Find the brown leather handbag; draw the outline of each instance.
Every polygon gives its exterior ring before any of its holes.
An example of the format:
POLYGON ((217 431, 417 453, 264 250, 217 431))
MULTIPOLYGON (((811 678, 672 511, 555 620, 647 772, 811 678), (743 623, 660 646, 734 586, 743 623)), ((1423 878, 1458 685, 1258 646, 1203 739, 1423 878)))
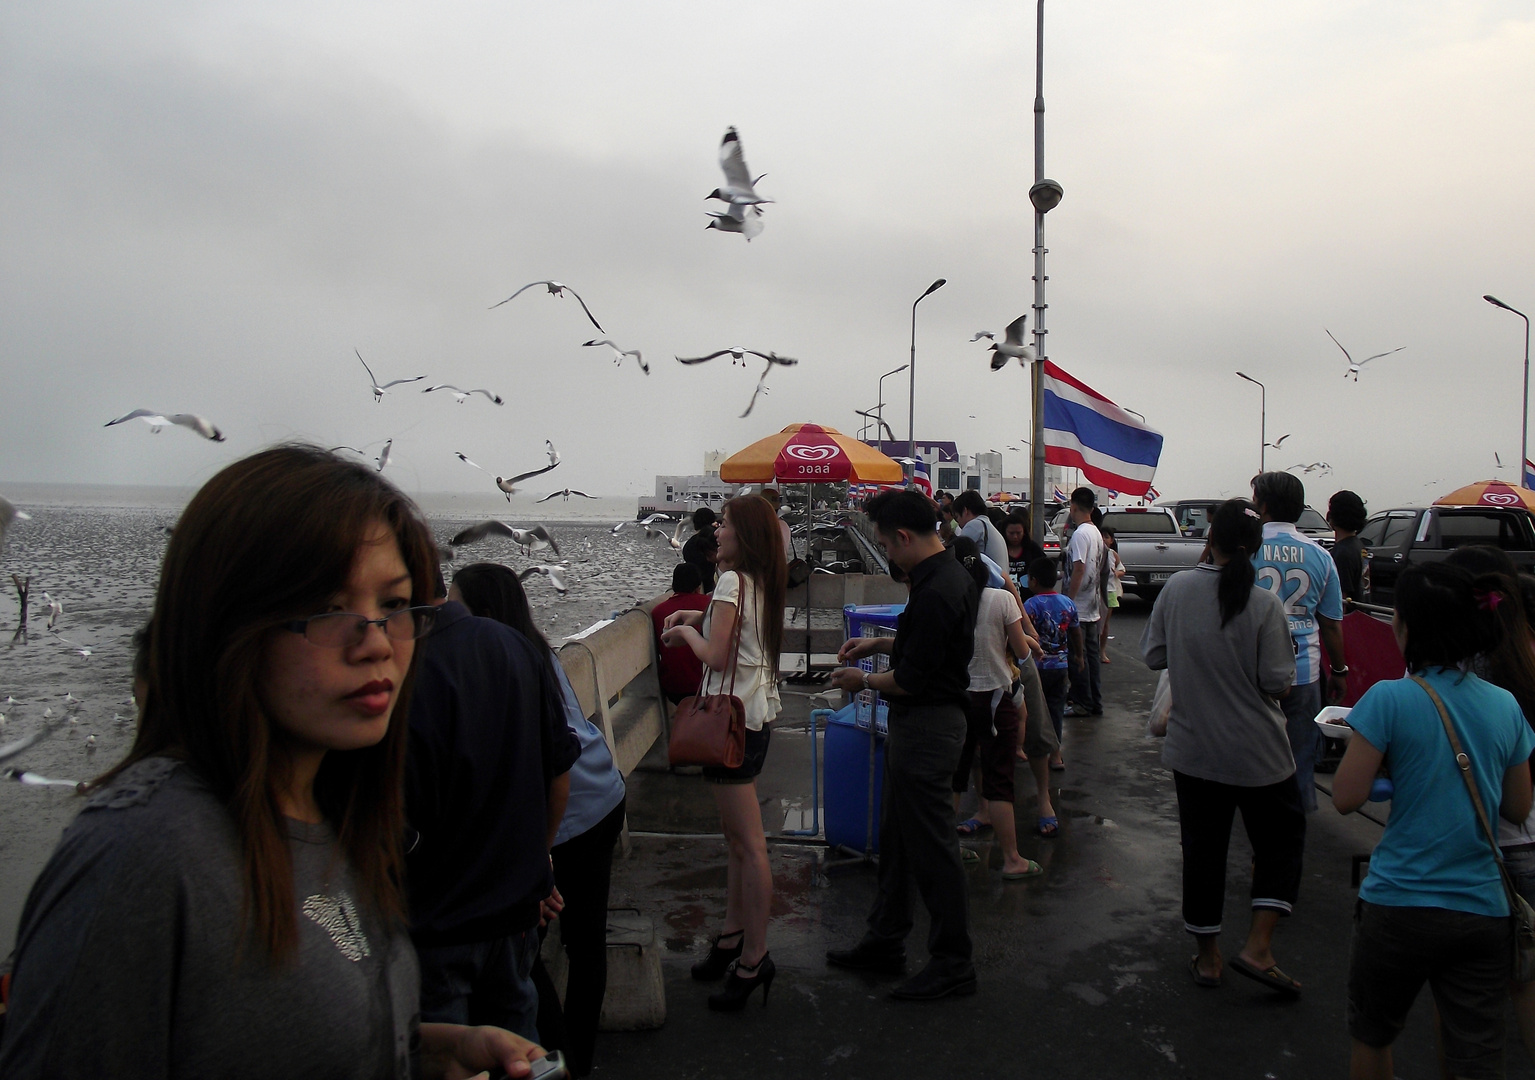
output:
POLYGON ((682 699, 672 718, 668 751, 670 766, 690 765, 737 768, 744 763, 746 733, 744 705, 733 693, 740 646, 741 620, 739 614, 733 627, 727 670, 731 673, 728 693, 705 695, 702 690, 709 674, 706 664, 698 694, 682 699))

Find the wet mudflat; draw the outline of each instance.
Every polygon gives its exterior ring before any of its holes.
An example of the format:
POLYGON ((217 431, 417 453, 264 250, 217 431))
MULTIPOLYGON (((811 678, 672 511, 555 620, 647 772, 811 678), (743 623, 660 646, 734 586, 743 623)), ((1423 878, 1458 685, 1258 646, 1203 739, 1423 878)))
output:
MULTIPOLYGON (((1054 841, 1033 836, 1032 779, 1019 769, 1020 850, 1044 866, 1044 877, 1004 885, 999 857, 986 842, 971 842, 985 861, 969 866, 971 917, 981 987, 976 997, 921 1004, 887 1000, 888 980, 826 968, 824 949, 857 940, 875 885, 874 871, 801 843, 774 842, 775 904, 768 942, 779 973, 766 1009, 757 995, 742 1015, 711 1014, 704 1001, 711 987, 692 982, 687 967, 702 954, 722 912, 725 886, 724 846, 719 840, 636 837, 633 856, 616 867, 614 902, 654 912, 667 984, 668 1023, 658 1032, 605 1035, 599 1051, 600 1074, 619 1077, 883 1077, 909 1075, 1112 1077, 1309 1078, 1346 1075, 1349 1044, 1343 1018, 1348 945, 1356 891, 1350 880, 1352 857, 1370 851, 1381 829, 1358 816, 1343 819, 1325 804, 1309 821, 1305 877, 1295 914, 1282 925, 1274 947, 1281 966, 1305 985, 1299 1001, 1286 1001, 1230 971, 1220 989, 1197 989, 1184 968, 1195 948, 1180 924, 1180 855, 1173 785, 1143 727, 1155 681, 1135 649, 1147 610, 1134 603, 1115 617, 1114 663, 1105 668, 1105 717, 1067 720, 1065 773, 1056 773, 1063 830, 1054 841)), ((774 737, 761 790, 769 830, 799 824, 798 808, 810 806, 808 739, 789 730, 808 713, 808 700, 786 693, 784 721, 774 737)), ((642 771, 631 781, 631 825, 640 830, 718 831, 706 785, 694 779, 642 771)), ((1222 949, 1228 958, 1240 950, 1248 922, 1249 848, 1239 827, 1232 842, 1222 949)), ((1437 1077, 1426 990, 1397 1046, 1397 1075, 1405 1080, 1437 1077)), ((1509 1076, 1535 1076, 1510 1017, 1509 1076)), ((908 946, 914 966, 925 959, 926 918, 920 914, 908 946)))

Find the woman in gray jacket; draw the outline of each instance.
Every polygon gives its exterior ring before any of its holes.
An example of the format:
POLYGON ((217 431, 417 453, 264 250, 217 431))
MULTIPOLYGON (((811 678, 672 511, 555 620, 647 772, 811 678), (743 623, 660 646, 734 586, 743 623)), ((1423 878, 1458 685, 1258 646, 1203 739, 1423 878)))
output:
POLYGON ((1287 693, 1295 675, 1294 655, 1282 600, 1256 585, 1251 559, 1262 542, 1261 522, 1249 502, 1233 499, 1218 507, 1209 531, 1208 562, 1174 576, 1159 597, 1140 643, 1148 666, 1169 671, 1172 702, 1162 760, 1173 770, 1178 800, 1183 853, 1183 912, 1186 930, 1197 938, 1198 954, 1187 965, 1196 985, 1220 986, 1223 962, 1219 947, 1228 848, 1235 810, 1240 809, 1253 852, 1252 919, 1245 945, 1229 966, 1279 992, 1297 995, 1301 985, 1277 968, 1270 945, 1279 917, 1289 914, 1298 894, 1306 820, 1293 779, 1295 767, 1278 698, 1287 693))

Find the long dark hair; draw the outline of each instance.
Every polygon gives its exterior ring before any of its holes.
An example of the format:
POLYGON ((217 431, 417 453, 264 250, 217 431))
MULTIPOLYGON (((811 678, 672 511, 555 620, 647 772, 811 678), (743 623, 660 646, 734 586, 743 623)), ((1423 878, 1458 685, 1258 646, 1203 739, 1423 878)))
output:
POLYGON ((1517 585, 1502 574, 1474 575, 1464 567, 1442 563, 1411 564, 1403 570, 1395 588, 1395 613, 1407 630, 1407 643, 1403 653, 1409 671, 1415 672, 1431 666, 1453 667, 1478 654, 1492 655, 1498 650, 1504 636, 1505 605, 1513 611, 1518 603, 1517 585))
MULTIPOLYGON (((754 495, 731 498, 723 507, 736 536, 737 557, 732 569, 753 579, 758 591, 758 626, 762 646, 775 674, 778 670, 783 630, 783 616, 787 583, 787 565, 779 520, 767 500, 754 495)), ((737 617, 744 618, 744 611, 737 617)))
POLYGON ((1213 516, 1207 536, 1210 545, 1229 559, 1220 569, 1218 593, 1222 627, 1244 611, 1249 601, 1255 580, 1255 571, 1251 559, 1263 541, 1261 521, 1251 503, 1242 499, 1232 499, 1220 504, 1213 516))
POLYGON ((974 581, 978 590, 983 590, 987 588, 991 579, 988 567, 982 559, 979 547, 972 538, 964 536, 957 536, 954 541, 951 548, 953 555, 974 581))
POLYGON ((515 571, 505 565, 483 562, 465 566, 454 573, 452 581, 472 614, 496 620, 516 630, 536 646, 541 646, 541 655, 547 656, 552 649, 533 619, 530 605, 520 580, 515 571))
MULTIPOLYGON (((263 668, 267 642, 283 623, 320 612, 347 580, 358 550, 380 522, 393 534, 410 575, 413 606, 431 603, 438 556, 428 528, 413 503, 376 472, 310 445, 282 445, 227 466, 204 485, 181 515, 166 551, 146 645, 146 688, 135 742, 125 760, 95 783, 99 786, 144 757, 165 754, 185 761, 227 807, 240 837, 246 883, 245 916, 274 964, 292 956, 298 939, 290 851, 278 797, 286 764, 274 737, 275 723, 263 702, 263 668)), ((326 754, 314 783, 315 800, 334 827, 364 903, 387 922, 402 923, 403 777, 414 657, 383 739, 375 746, 326 754)))
POLYGON ((1468 545, 1456 549, 1444 560, 1447 565, 1457 566, 1477 576, 1492 575, 1496 577, 1498 591, 1508 599, 1498 601, 1494 608, 1503 628, 1498 646, 1483 655, 1483 664, 1478 669, 1489 681, 1513 694, 1530 725, 1535 729, 1535 648, 1532 643, 1527 602, 1517 566, 1505 550, 1487 545, 1468 545))

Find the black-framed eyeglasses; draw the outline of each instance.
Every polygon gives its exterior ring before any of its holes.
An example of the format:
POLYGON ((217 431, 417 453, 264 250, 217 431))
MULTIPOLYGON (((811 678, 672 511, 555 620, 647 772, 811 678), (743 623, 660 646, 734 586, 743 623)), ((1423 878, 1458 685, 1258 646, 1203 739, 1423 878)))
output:
POLYGON ((379 619, 369 619, 362 615, 348 612, 332 612, 283 623, 283 628, 302 635, 312 644, 323 647, 353 648, 364 640, 369 626, 379 626, 389 638, 399 641, 415 640, 425 636, 432 629, 439 609, 434 606, 418 606, 401 609, 379 619))

